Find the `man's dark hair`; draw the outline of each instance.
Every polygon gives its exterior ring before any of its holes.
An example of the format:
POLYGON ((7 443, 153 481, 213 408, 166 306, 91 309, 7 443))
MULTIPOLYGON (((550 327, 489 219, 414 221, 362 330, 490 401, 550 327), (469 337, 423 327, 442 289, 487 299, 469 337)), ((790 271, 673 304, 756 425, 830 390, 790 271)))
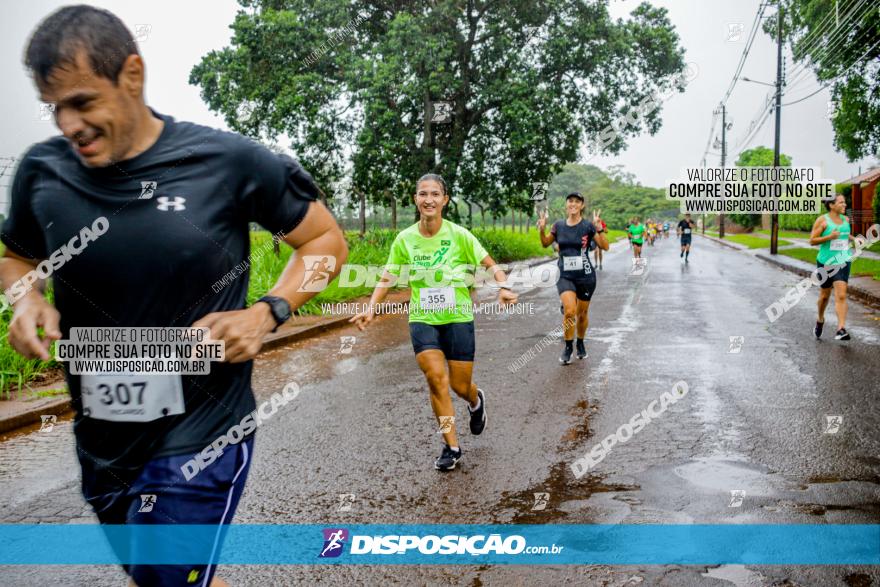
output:
POLYGON ((75 63, 78 54, 82 51, 97 74, 116 83, 125 61, 130 54, 139 54, 134 38, 123 22, 109 11, 85 5, 76 5, 61 8, 44 19, 32 34, 25 53, 25 65, 31 70, 39 84, 46 84, 51 71, 57 66, 75 63))

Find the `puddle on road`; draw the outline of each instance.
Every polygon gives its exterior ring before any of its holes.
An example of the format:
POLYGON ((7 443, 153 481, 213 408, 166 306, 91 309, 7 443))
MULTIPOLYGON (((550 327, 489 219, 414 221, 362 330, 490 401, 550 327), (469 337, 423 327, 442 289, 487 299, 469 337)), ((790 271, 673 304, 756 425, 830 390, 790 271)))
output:
POLYGON ((744 565, 723 565, 709 569, 706 573, 701 573, 702 576, 729 582, 738 587, 761 587, 766 584, 762 575, 750 570, 744 565))
POLYGON ((585 503, 593 495, 599 493, 637 491, 640 487, 621 484, 605 484, 599 476, 589 475, 576 480, 567 463, 559 462, 551 467, 549 475, 544 481, 528 489, 517 492, 502 492, 500 499, 492 511, 494 523, 514 523, 543 524, 552 523, 568 516, 567 511, 585 503), (537 496, 541 494, 548 494, 545 499, 537 496))
POLYGON ((673 469, 675 475, 693 485, 707 489, 726 493, 733 489, 745 490, 747 495, 758 496, 772 496, 785 489, 785 482, 768 474, 770 470, 753 464, 716 457, 698 459, 673 469))
POLYGON ((269 350, 260 354, 255 361, 252 384, 257 400, 268 398, 273 392, 282 390, 286 384, 292 381, 301 386, 317 383, 355 370, 375 355, 402 344, 409 344, 409 332, 404 315, 389 315, 375 319, 367 331, 362 332, 354 326, 345 326, 320 335, 269 350))

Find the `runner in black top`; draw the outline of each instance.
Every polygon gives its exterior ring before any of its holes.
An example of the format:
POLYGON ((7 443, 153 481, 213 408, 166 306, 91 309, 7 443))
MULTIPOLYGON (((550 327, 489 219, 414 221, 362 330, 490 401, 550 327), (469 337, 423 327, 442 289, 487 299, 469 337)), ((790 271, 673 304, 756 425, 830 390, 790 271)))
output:
POLYGON ((688 258, 691 246, 692 236, 692 232, 696 227, 695 223, 691 220, 691 214, 686 214, 684 219, 679 222, 677 228, 677 232, 681 239, 681 251, 680 255, 683 263, 689 263, 688 258))
POLYGON ((594 226, 605 226, 598 211, 594 212, 592 223, 583 219, 584 198, 577 192, 568 195, 566 200, 567 218, 554 223, 549 235, 545 234, 546 218, 543 212, 539 215, 538 225, 542 245, 546 247, 555 241, 559 246, 559 255, 558 264, 560 275, 557 287, 563 307, 563 328, 565 345, 559 361, 564 365, 570 364, 576 324, 577 327, 577 358, 582 359, 587 356, 583 340, 588 326, 588 316, 589 304, 596 285, 596 277, 589 253, 591 241, 595 240, 598 247, 607 251, 609 247, 604 227, 598 230, 594 226))
MULTIPOLYGON (((143 103, 144 65, 130 32, 113 13, 87 6, 70 6, 51 14, 34 33, 25 56, 43 101, 55 104, 55 120, 62 134, 33 146, 23 157, 13 181, 9 215, 0 234, 6 250, 0 266, 3 288, 16 287, 44 258, 63 259, 55 254, 86 227, 103 224, 106 230, 53 270, 55 307, 35 288, 16 301, 8 335, 11 345, 25 357, 48 359, 51 341, 67 337, 72 327, 209 327, 213 338, 225 341, 226 363, 213 363, 209 376, 163 375, 160 387, 182 396, 181 411, 143 421, 130 416, 97 417, 84 407, 80 376, 67 373, 84 495, 104 524, 145 523, 226 524, 231 520, 249 467, 250 438, 215 455, 210 471, 185 479, 181 466, 256 410, 250 383, 253 357, 259 352, 263 338, 316 292, 301 292, 305 255, 335 257, 339 269, 348 254, 343 234, 326 208, 315 200, 319 192, 309 175, 297 163, 243 137, 184 122, 154 112, 143 103), (265 300, 245 309, 248 278, 246 273, 215 290, 216 284, 250 256, 250 222, 257 222, 297 250, 285 272, 265 300), (157 495, 153 514, 137 513, 141 492, 157 495)), ((211 583, 213 565, 161 566, 133 565, 125 568, 138 585, 211 583)))

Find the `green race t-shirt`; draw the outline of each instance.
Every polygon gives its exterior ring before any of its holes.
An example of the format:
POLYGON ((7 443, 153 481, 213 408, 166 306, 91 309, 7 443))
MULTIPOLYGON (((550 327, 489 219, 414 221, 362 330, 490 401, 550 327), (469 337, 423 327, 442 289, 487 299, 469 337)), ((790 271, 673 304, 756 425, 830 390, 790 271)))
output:
POLYGON ((429 239, 420 234, 418 222, 399 233, 392 244, 386 267, 388 272, 400 278, 399 282, 406 280, 412 290, 410 304, 409 321, 437 325, 474 321, 469 287, 475 270, 488 253, 478 240, 466 229, 443 218, 441 227, 437 234, 429 239))
POLYGON ((834 224, 830 216, 826 213, 826 227, 820 236, 824 237, 830 235, 836 228, 840 233, 838 238, 821 244, 816 260, 824 265, 841 265, 846 263, 852 261, 852 253, 849 246, 849 239, 851 232, 851 227, 848 218, 844 216, 841 224, 834 224))
POLYGON ((629 231, 632 236, 633 243, 640 244, 643 242, 643 236, 642 236, 645 231, 645 226, 641 224, 630 226, 629 231))

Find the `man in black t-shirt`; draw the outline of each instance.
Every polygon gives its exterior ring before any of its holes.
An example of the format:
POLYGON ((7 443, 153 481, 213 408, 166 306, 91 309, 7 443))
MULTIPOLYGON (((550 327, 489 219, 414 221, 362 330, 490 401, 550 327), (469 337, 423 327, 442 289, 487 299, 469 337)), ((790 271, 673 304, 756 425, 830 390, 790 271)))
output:
POLYGON ((691 246, 692 236, 692 232, 696 227, 695 223, 691 220, 691 214, 686 214, 684 218, 677 224, 677 232, 681 240, 681 250, 680 255, 683 264, 689 262, 688 258, 691 246))
MULTIPOLYGON (((105 409, 111 395, 96 397, 95 390, 111 389, 124 374, 66 375, 75 414, 74 427, 84 495, 104 524, 194 524, 218 526, 217 538, 200 545, 215 561, 222 527, 233 517, 250 464, 256 406, 250 383, 253 357, 259 352, 263 338, 317 292, 303 289, 305 257, 336 258, 327 280, 333 279, 348 255, 344 237, 328 210, 316 200, 319 192, 311 177, 292 159, 279 156, 247 138, 176 120, 149 109, 144 102, 144 63, 130 32, 113 13, 87 6, 70 6, 51 14, 34 32, 25 55, 42 101, 54 104, 54 116, 61 135, 30 147, 19 165, 12 186, 10 211, 0 234, 6 250, 0 265, 0 281, 15 305, 8 341, 24 357, 48 359, 50 345, 79 327, 208 327, 212 338, 225 342, 225 362, 214 362, 209 375, 153 375, 137 400, 146 406, 141 412, 105 409), (250 254, 249 222, 257 222, 298 251, 275 287, 251 307, 245 307, 249 276, 239 270, 250 254), (54 278, 54 307, 33 286, 34 276, 54 278), (236 439, 199 460, 217 439, 236 439), (159 397, 169 401, 145 417, 159 397), (142 507, 144 494, 151 499, 149 511, 142 507)), ((213 577, 214 565, 201 562, 187 566, 124 565, 136 584, 224 584, 213 577)), ((166 542, 171 553, 191 545, 175 543, 173 535, 166 542)))

